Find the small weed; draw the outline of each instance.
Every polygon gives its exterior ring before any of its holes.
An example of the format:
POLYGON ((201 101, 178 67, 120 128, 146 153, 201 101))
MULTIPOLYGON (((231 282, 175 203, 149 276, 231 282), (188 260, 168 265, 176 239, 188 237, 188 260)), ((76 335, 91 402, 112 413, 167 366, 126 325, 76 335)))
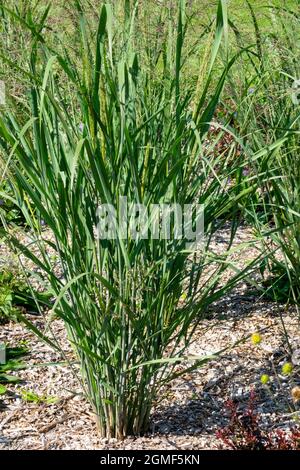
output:
POLYGON ((16 383, 20 382, 20 378, 14 375, 8 374, 8 372, 13 372, 25 368, 25 364, 19 359, 28 353, 28 349, 20 344, 18 347, 6 347, 5 351, 6 355, 6 360, 4 364, 0 364, 0 382, 2 393, 0 390, 0 394, 4 394, 7 389, 1 384, 12 383, 16 383))
POLYGON ((248 405, 245 410, 239 410, 238 404, 229 399, 225 404, 226 409, 229 414, 229 424, 225 427, 217 431, 216 436, 229 448, 235 450, 300 450, 300 432, 298 428, 293 428, 288 431, 280 429, 270 431, 260 428, 259 414, 255 412, 255 393, 251 391, 248 405))
POLYGON ((12 191, 10 186, 6 180, 1 182, 0 183, 0 192, 5 196, 1 196, 0 201, 0 227, 2 224, 2 215, 7 222, 16 224, 21 225, 25 225, 25 220, 19 208, 11 201, 12 191), (8 196, 6 199, 5 195, 8 196))
POLYGON ((42 403, 49 404, 53 404, 57 402, 58 398, 53 396, 42 395, 38 395, 37 393, 23 389, 21 391, 21 396, 23 400, 24 401, 29 403, 42 404, 42 403))
POLYGON ((12 272, 4 270, 0 272, 0 324, 10 320, 16 320, 18 317, 18 312, 23 309, 28 310, 32 313, 38 313, 38 309, 35 298, 36 298, 39 303, 48 305, 51 297, 51 293, 42 293, 34 291, 34 295, 30 288, 19 276, 12 272))

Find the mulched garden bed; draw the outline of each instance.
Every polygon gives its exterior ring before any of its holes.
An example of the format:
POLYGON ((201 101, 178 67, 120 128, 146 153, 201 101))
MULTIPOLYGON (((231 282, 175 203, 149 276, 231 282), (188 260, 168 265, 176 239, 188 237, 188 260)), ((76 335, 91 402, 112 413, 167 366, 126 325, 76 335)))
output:
MULTIPOLYGON (((300 348, 299 319, 295 306, 289 307, 262 299, 250 290, 247 284, 241 283, 230 295, 210 306, 207 318, 201 322, 196 331, 194 343, 189 347, 189 353, 204 356, 236 344, 219 358, 211 361, 203 367, 174 381, 164 390, 163 399, 155 406, 152 414, 149 433, 145 436, 128 438, 123 441, 98 438, 94 417, 89 405, 81 393, 79 383, 70 366, 64 362, 66 358, 72 361, 72 352, 66 339, 64 327, 60 320, 55 320, 50 324, 54 334, 64 346, 65 358, 41 342, 20 324, 11 322, 0 326, 0 342, 7 342, 11 345, 17 345, 21 342, 28 345, 29 353, 24 359, 28 367, 14 372, 22 381, 18 384, 8 386, 9 392, 0 399, 0 449, 213 449, 225 447, 216 436, 216 431, 228 423, 228 414, 224 406, 227 399, 233 399, 242 408, 247 406, 251 389, 255 392, 256 408, 263 429, 289 429, 295 425, 292 412, 298 409, 291 400, 291 388, 300 382, 299 376, 295 375, 292 381, 289 377, 279 376, 280 380, 275 379, 283 363, 290 360, 290 350, 287 348, 281 319, 282 314, 293 350, 300 348), (43 400, 39 403, 27 402, 23 392, 34 392, 37 396, 57 399, 53 404, 43 400), (262 331, 262 343, 256 346, 252 344, 249 338, 237 343, 258 330, 262 331), (261 374, 269 374, 272 378, 268 386, 262 385, 260 381, 261 374), (42 365, 49 363, 61 363, 57 365, 42 365)), ((248 230, 241 229, 239 233, 240 242, 250 236, 248 230)), ((43 318, 31 316, 32 320, 43 328, 43 318)), ((222 244, 221 238, 217 243, 222 244)))

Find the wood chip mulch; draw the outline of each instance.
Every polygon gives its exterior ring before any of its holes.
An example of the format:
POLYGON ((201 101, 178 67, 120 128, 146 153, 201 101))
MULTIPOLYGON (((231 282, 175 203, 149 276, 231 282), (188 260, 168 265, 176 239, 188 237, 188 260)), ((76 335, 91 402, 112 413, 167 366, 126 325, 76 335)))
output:
MULTIPOLYGON (((7 386, 10 392, 0 398, 0 449, 148 449, 214 449, 222 447, 222 443, 214 436, 217 430, 228 423, 228 417, 223 403, 229 398, 234 399, 241 407, 246 407, 251 389, 255 390, 257 408, 262 426, 268 429, 283 428, 288 429, 295 425, 294 417, 299 408, 291 400, 291 388, 300 383, 300 375, 294 372, 292 378, 281 376, 281 364, 291 360, 291 351, 287 348, 281 317, 289 337, 292 350, 297 352, 300 348, 299 319, 296 308, 292 306, 287 309, 282 305, 262 299, 250 290, 247 284, 241 283, 230 295, 210 306, 207 318, 201 322, 196 331, 194 341, 189 350, 190 354, 207 355, 236 344, 216 360, 210 362, 198 370, 174 380, 164 391, 163 399, 155 406, 152 413, 149 433, 145 436, 128 438, 123 441, 103 439, 97 435, 94 417, 89 405, 81 393, 80 386, 70 367, 63 362, 64 358, 41 342, 20 324, 11 322, 0 326, 0 341, 15 345, 25 341, 31 353, 24 358, 27 368, 13 372, 22 379, 22 383, 7 386), (54 403, 28 403, 22 395, 22 390, 32 391, 38 395, 57 398, 54 403), (262 341, 260 345, 254 346, 249 339, 239 342, 256 331, 262 331, 262 341), (271 381, 267 388, 260 383, 261 374, 270 374, 271 381), (42 364, 62 362, 58 365, 44 365, 42 364)), ((53 320, 52 327, 55 335, 64 346, 66 357, 72 359, 72 353, 66 339, 64 327, 60 320, 53 320)), ((249 236, 241 229, 241 239, 249 236)), ((43 322, 38 317, 35 322, 43 322)))

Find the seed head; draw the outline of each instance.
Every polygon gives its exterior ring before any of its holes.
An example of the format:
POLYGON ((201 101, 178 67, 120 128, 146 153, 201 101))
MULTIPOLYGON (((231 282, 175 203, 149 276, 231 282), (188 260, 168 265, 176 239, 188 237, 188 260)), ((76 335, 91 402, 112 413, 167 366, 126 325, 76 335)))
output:
POLYGON ((291 393, 294 403, 298 403, 296 402, 300 401, 300 388, 299 386, 295 386, 292 390, 291 393))
POLYGON ((269 375, 265 374, 263 374, 260 379, 261 383, 264 385, 266 385, 270 380, 270 379, 269 375))
POLYGON ((253 345, 257 345, 261 343, 262 339, 261 335, 257 332, 256 332, 254 333, 253 333, 251 337, 251 342, 252 340, 253 345))
POLYGON ((293 365, 292 364, 288 362, 289 363, 285 363, 282 367, 282 374, 288 376, 286 375, 290 375, 293 369, 293 365))

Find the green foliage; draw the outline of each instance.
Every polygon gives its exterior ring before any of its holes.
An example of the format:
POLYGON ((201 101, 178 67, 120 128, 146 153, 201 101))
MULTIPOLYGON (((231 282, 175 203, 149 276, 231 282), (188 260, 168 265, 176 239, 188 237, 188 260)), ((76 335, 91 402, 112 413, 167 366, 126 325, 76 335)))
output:
POLYGON ((256 37, 256 43, 249 60, 240 76, 244 78, 241 87, 232 90, 235 101, 235 113, 234 124, 240 136, 239 144, 241 151, 247 156, 254 155, 248 171, 259 180, 259 188, 247 207, 246 219, 254 226, 258 240, 261 244, 265 259, 261 266, 261 272, 264 278, 263 282, 267 295, 278 301, 300 303, 300 240, 299 236, 300 220, 300 159, 299 155, 300 135, 300 105, 293 96, 293 84, 300 72, 299 66, 300 54, 299 41, 295 40, 300 37, 300 24, 296 6, 292 9, 276 7, 267 9, 273 14, 273 27, 269 34, 262 34, 255 17, 255 11, 251 9, 256 37))
MULTIPOLYGON (((152 1, 155 14, 148 15, 144 2, 107 3, 96 15, 78 1, 73 3, 73 17, 68 29, 68 41, 61 43, 58 35, 49 35, 51 11, 23 4, 24 9, 0 2, 3 30, 20 33, 20 42, 26 46, 17 65, 8 54, 1 53, 1 60, 7 70, 16 69, 24 91, 10 100, 0 118, 0 140, 4 187, 0 193, 8 196, 0 210, 5 235, 10 246, 30 260, 50 285, 55 297, 53 314, 64 320, 70 341, 81 366, 82 385, 97 417, 101 435, 121 437, 144 432, 147 428, 152 405, 164 385, 175 377, 206 363, 210 358, 189 357, 186 352, 198 323, 205 316, 207 306, 229 291, 255 264, 231 277, 225 285, 220 284, 223 273, 230 265, 231 247, 237 225, 242 216, 253 225, 265 259, 260 266, 267 295, 278 301, 300 302, 300 214, 299 105, 291 100, 292 81, 299 76, 299 48, 295 39, 299 34, 299 21, 295 4, 280 8, 280 2, 258 8, 255 1, 243 2, 242 19, 247 19, 247 32, 235 18, 228 20, 226 1, 216 2, 217 14, 207 24, 193 32, 195 41, 189 35, 196 17, 183 0, 160 7, 152 1), (120 196, 148 207, 154 203, 201 204, 205 206, 205 245, 195 253, 186 249, 186 240, 123 237, 119 231, 115 239, 99 240, 95 233, 98 221, 97 210, 99 204, 112 204, 119 210, 120 196), (231 221, 231 236, 223 254, 215 254, 210 241, 225 219, 231 221), (21 218, 24 222, 23 231, 31 239, 29 244, 23 243, 14 231, 21 218), (210 124, 215 116, 221 125, 211 133, 210 124), (51 241, 43 232, 44 223, 52 234, 51 241), (271 22, 273 31, 265 34, 265 26, 271 22), (178 370, 178 363, 192 362, 178 370), (214 267, 207 279, 207 266, 214 267), (57 274, 57 259, 63 273, 57 274), (220 105, 224 86, 226 92, 220 105)), ((0 282, 0 315, 8 317, 14 312, 42 339, 59 350, 56 340, 40 330, 17 310, 17 306, 33 307, 40 295, 5 275, 0 282)), ((23 389, 24 401, 39 403, 49 399, 23 389)))
POLYGON ((23 400, 24 401, 30 403, 41 404, 45 403, 46 404, 52 404, 56 403, 58 399, 57 398, 52 396, 50 397, 46 395, 40 395, 32 391, 29 391, 25 389, 21 389, 21 396, 23 400))
POLYGON ((11 316, 13 316, 12 297, 12 292, 9 285, 5 284, 3 285, 1 281, 0 292, 0 319, 2 323, 4 319, 6 320, 11 316))
MULTIPOLYGON (((240 184, 241 162, 238 158, 233 163, 229 156, 212 152, 223 134, 222 128, 207 147, 204 142, 228 73, 236 58, 227 61, 222 70, 215 67, 221 43, 227 48, 227 10, 225 0, 219 2, 207 56, 196 90, 186 84, 181 69, 189 63, 190 55, 184 46, 188 24, 184 0, 179 0, 176 7, 177 29, 172 28, 171 14, 167 37, 163 36, 163 59, 155 61, 140 52, 134 37, 141 13, 137 3, 119 20, 112 5, 103 6, 100 13, 97 34, 95 39, 86 16, 77 1, 78 42, 72 45, 77 52, 76 60, 69 49, 54 49, 43 34, 48 11, 33 23, 5 7, 4 11, 32 33, 29 67, 24 70, 30 85, 27 120, 18 116, 16 104, 12 102, 9 109, 0 119, 0 143, 14 190, 14 202, 20 209, 30 230, 31 245, 24 245, 15 235, 10 224, 5 224, 7 239, 11 245, 34 263, 50 283, 56 299, 52 312, 64 320, 70 341, 80 362, 83 387, 96 415, 101 435, 121 437, 131 434, 139 434, 147 429, 151 407, 163 385, 184 372, 201 366, 210 359, 186 355, 194 330, 206 311, 206 307, 233 287, 246 274, 237 270, 225 285, 220 286, 221 275, 231 264, 228 258, 236 226, 235 216, 244 197, 255 189, 255 184, 240 184), (203 204, 205 208, 205 241, 198 254, 186 248, 186 239, 176 239, 173 232, 170 240, 127 236, 125 240, 118 230, 116 239, 100 240, 95 234, 98 204, 111 203, 119 210, 120 196, 131 202, 142 203, 148 208, 152 204, 203 204), (215 254, 210 244, 223 216, 231 211, 233 220, 231 236, 223 255, 215 254), (64 277, 58 275, 48 251, 49 247, 58 255, 64 277), (43 235, 41 220, 46 223, 53 236, 51 241, 43 235), (193 362, 177 371, 177 364, 193 362), (207 265, 214 267, 207 278, 207 265), (234 187, 227 182, 230 178, 237 182, 234 187), (73 91, 66 97, 66 87, 73 91), (183 292, 187 293, 185 301, 181 301, 183 292), (12 155, 8 163, 5 155, 12 155)), ((38 336, 59 349, 57 342, 23 317, 25 322, 38 336)))
POLYGON ((11 375, 7 373, 9 372, 16 371, 24 368, 25 364, 19 359, 28 353, 28 350, 25 346, 11 347, 6 346, 5 350, 6 356, 6 360, 4 364, 0 364, 0 383, 2 392, 0 394, 6 394, 6 387, 1 384, 14 384, 19 382, 21 380, 15 375, 11 375))
POLYGON ((17 320, 18 316, 24 309, 32 312, 30 313, 39 313, 39 308, 37 304, 50 306, 51 293, 47 292, 41 293, 31 289, 24 279, 14 273, 14 272, 2 270, 0 273, 0 322, 4 322, 10 320, 17 320))
POLYGON ((0 223, 3 216, 7 221, 17 224, 21 224, 25 222, 20 211, 17 206, 14 205, 12 201, 5 196, 12 196, 12 192, 10 187, 8 186, 7 182, 3 182, 0 186, 0 197, 1 195, 0 204, 0 214, 1 212, 0 223))

